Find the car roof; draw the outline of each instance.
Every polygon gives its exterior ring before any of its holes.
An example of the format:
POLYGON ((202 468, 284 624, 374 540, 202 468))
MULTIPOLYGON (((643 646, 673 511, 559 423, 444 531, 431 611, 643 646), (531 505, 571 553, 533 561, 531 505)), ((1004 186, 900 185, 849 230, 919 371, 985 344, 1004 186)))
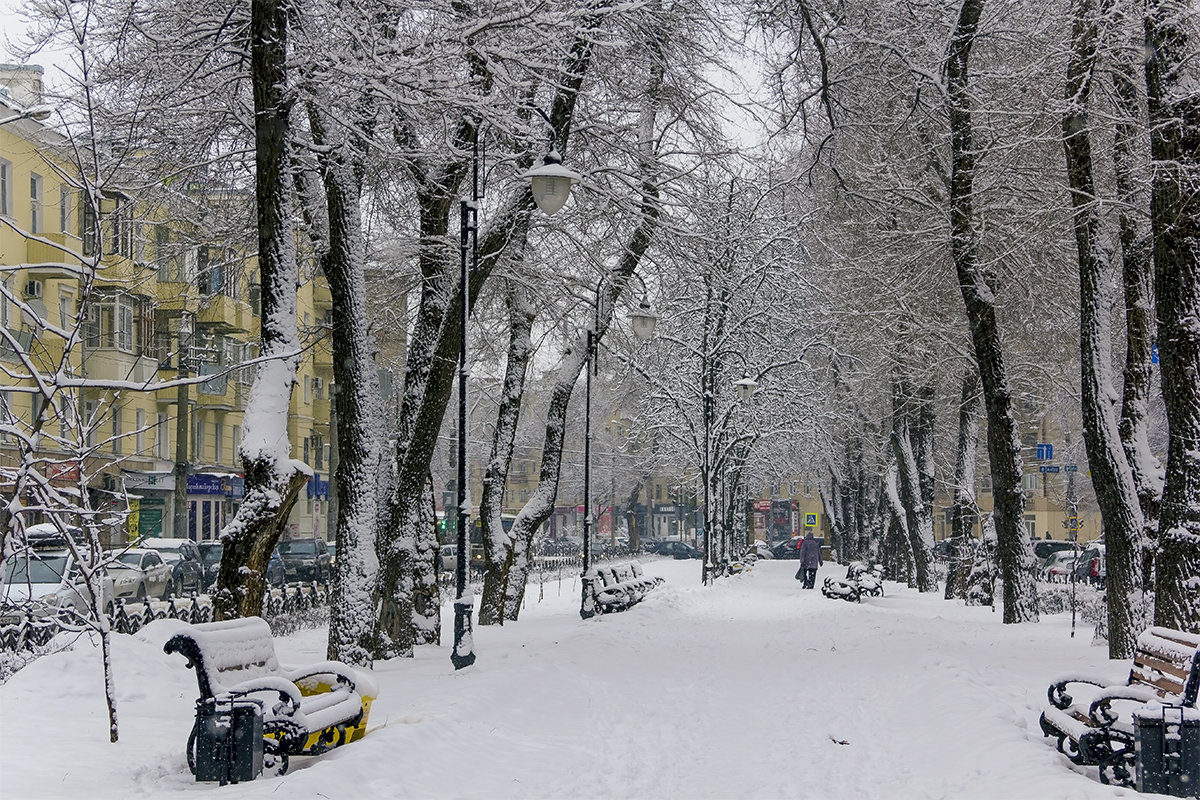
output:
POLYGON ((143 539, 139 543, 140 547, 144 549, 153 549, 157 550, 170 549, 177 549, 182 545, 186 543, 192 543, 191 539, 175 538, 148 537, 143 539))

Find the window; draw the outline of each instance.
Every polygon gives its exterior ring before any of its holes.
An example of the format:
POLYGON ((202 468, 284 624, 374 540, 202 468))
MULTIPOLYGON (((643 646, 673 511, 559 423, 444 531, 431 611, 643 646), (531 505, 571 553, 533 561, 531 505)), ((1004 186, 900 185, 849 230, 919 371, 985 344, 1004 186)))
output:
POLYGON ((119 293, 102 295, 92 306, 87 316, 85 329, 87 345, 96 348, 109 348, 131 353, 134 351, 134 312, 135 298, 129 295, 119 293))
POLYGON ((75 297, 74 292, 67 290, 60 290, 58 306, 60 327, 68 330, 75 324, 74 311, 75 297))
POLYGON ((219 421, 214 423, 214 446, 215 450, 214 457, 214 462, 220 465, 223 461, 223 423, 219 421))
POLYGON ((305 437, 303 441, 303 460, 305 464, 310 463, 311 447, 311 437, 305 437))
POLYGON ((96 216, 94 204, 95 197, 84 191, 81 195, 80 235, 83 245, 83 252, 85 256, 93 256, 99 251, 98 244, 99 231, 96 221, 96 216))
POLYGON ((138 455, 142 455, 145 451, 146 445, 145 433, 146 423, 146 413, 144 409, 137 409, 135 412, 135 448, 138 455))
POLYGON ((41 176, 36 174, 31 174, 30 181, 30 201, 31 205, 30 226, 31 233, 41 233, 43 225, 43 180, 41 176))
POLYGON ((155 454, 157 458, 165 460, 170 459, 170 444, 168 424, 168 416, 164 413, 158 413, 155 434, 156 452, 155 454))
POLYGON ((981 492, 986 493, 992 493, 992 478, 990 474, 986 474, 981 477, 980 481, 981 487, 981 492))
MULTIPOLYGON (((311 402, 310 393, 310 378, 306 375, 303 379, 303 402, 308 405, 311 402)), ((305 460, 307 463, 307 458, 305 460)))
POLYGON ((166 282, 178 282, 180 278, 180 264, 178 254, 173 252, 171 242, 171 231, 167 226, 159 224, 155 226, 155 239, 154 256, 157 267, 159 281, 166 282))
POLYGON ((106 252, 110 254, 132 257, 133 253, 133 233, 132 204, 126 198, 112 198, 115 202, 113 210, 106 215, 107 229, 108 238, 106 252))
POLYGON ((73 204, 73 190, 68 186, 64 185, 60 187, 59 220, 60 224, 58 229, 63 233, 69 233, 71 230, 71 208, 73 204))
POLYGON ((313 438, 313 444, 314 468, 320 470, 324 470, 324 445, 322 436, 314 433, 313 438))
POLYGON ((239 452, 241 433, 241 426, 235 424, 232 428, 232 454, 235 464, 240 457, 239 452))
POLYGON ((11 292, 11 283, 7 278, 0 282, 0 313, 0 326, 7 328, 11 328, 11 309, 9 299, 9 295, 11 292))
POLYGON ((122 420, 123 408, 119 406, 113 406, 112 429, 112 453, 117 454, 122 454, 122 445, 123 427, 122 420))
POLYGON ((195 434, 191 457, 195 460, 202 460, 202 457, 206 434, 206 429, 205 420, 197 417, 195 427, 195 434))
POLYGON ((5 442, 9 439, 8 428, 12 425, 13 419, 10 408, 10 398, 8 392, 0 392, 0 442, 5 442))
MULTIPOLYGON (((96 401, 89 400, 85 404, 85 413, 84 426, 86 431, 85 442, 85 446, 90 448, 95 446, 95 435, 96 427, 94 418, 96 410, 96 401)), ((34 395, 35 399, 39 395, 34 395)))
POLYGON ((0 215, 12 217, 13 201, 13 184, 14 176, 12 163, 6 160, 0 159, 0 215))

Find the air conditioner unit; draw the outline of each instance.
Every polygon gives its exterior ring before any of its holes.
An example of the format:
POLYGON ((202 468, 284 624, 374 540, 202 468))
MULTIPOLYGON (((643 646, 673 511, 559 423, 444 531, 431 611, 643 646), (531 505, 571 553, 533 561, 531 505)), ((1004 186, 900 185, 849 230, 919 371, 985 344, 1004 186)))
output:
POLYGON ((43 282, 40 280, 30 280, 25 283, 24 295, 26 299, 41 299, 43 295, 43 282))

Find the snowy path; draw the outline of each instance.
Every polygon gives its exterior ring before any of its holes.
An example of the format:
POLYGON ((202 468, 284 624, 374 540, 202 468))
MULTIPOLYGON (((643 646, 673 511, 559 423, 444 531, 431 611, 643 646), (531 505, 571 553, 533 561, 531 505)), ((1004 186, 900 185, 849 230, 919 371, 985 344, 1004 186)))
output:
MULTIPOLYGON (((383 692, 372 714, 372 733, 361 742, 297 765, 288 777, 223 788, 193 783, 182 757, 195 685, 190 673, 147 643, 123 636, 116 660, 122 699, 122 743, 107 745, 92 655, 69 652, 40 660, 0 688, 0 797, 116 798, 177 796, 264 797, 675 798, 1108 798, 1136 794, 1101 786, 1092 772, 1076 771, 1043 740, 1037 722, 1047 683, 1059 671, 1089 668, 1120 674, 1084 628, 1074 641, 1062 615, 1036 625, 1006 626, 988 609, 970 609, 888 583, 889 596, 850 604, 802 591, 788 562, 761 562, 752 573, 700 588, 698 562, 659 562, 645 567, 668 578, 668 584, 631 611, 583 622, 576 617, 578 581, 547 585, 540 603, 535 588, 520 623, 476 630, 477 666, 456 674, 449 667, 448 648, 422 648, 415 659, 378 665, 383 692), (61 683, 70 701, 34 701, 53 683, 61 683)), ((322 658, 323 634, 309 631, 279 642, 282 659, 297 663, 322 658)), ((820 576, 843 571, 831 565, 820 576)))

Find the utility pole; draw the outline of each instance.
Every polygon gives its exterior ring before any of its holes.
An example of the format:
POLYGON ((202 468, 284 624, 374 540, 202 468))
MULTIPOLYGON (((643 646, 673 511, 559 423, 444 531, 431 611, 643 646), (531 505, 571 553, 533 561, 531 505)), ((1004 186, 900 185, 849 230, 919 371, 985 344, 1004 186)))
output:
POLYGON ((176 538, 188 538, 187 482, 189 457, 188 453, 189 437, 189 385, 185 382, 189 377, 189 362, 191 357, 192 331, 193 322, 190 313, 184 312, 180 318, 177 351, 178 378, 180 382, 177 388, 176 445, 175 452, 172 536, 176 538))

